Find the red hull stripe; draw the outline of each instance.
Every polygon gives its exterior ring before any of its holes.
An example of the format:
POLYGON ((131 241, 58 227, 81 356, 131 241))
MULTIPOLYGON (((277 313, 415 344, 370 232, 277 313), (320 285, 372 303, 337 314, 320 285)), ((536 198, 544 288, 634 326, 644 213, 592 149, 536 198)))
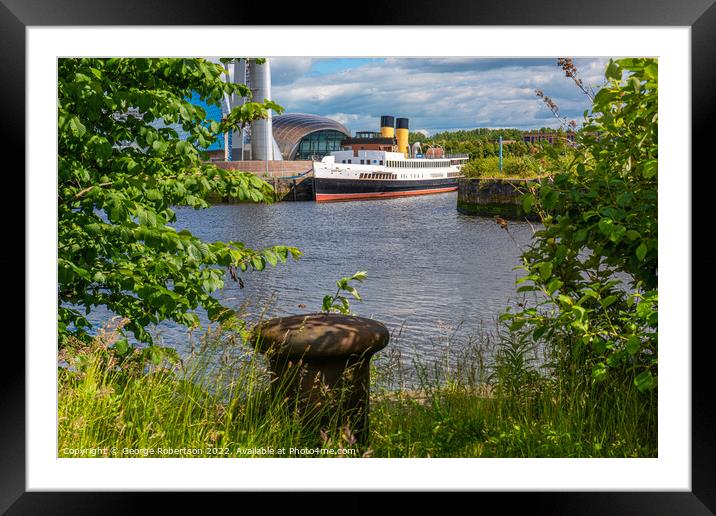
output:
POLYGON ((338 201, 377 198, 391 198, 405 196, 423 195, 428 194, 443 193, 457 190, 457 186, 450 186, 452 187, 409 191, 387 192, 357 193, 337 194, 316 194, 315 198, 316 202, 338 201))

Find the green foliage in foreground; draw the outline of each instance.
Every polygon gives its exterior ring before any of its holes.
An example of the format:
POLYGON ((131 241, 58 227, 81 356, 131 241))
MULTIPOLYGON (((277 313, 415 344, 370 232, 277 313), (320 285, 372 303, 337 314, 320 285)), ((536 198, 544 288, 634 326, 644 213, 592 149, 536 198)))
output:
MULTIPOLYGON (((188 102, 194 92, 209 104, 218 105, 226 95, 250 96, 248 87, 222 80, 223 66, 201 59, 59 59, 58 92, 58 255, 59 341, 62 348, 70 335, 88 342, 91 326, 85 317, 94 306, 103 306, 128 320, 126 326, 140 342, 153 342, 146 328, 166 319, 191 327, 199 324, 197 310, 206 310, 211 320, 226 322, 235 315, 210 294, 223 286, 227 269, 233 278, 250 267, 257 270, 300 255, 299 250, 281 245, 263 250, 251 250, 241 242, 204 242, 187 231, 168 226, 176 220, 173 206, 207 207, 206 196, 211 192, 257 202, 271 200, 272 187, 249 173, 225 170, 204 162, 199 148, 209 146, 219 135, 282 108, 271 102, 249 102, 235 108, 221 122, 208 122, 204 110, 188 102), (165 124, 178 123, 189 136, 185 141, 165 124)), ((118 344, 127 351, 126 339, 118 344)))
POLYGON ((579 392, 568 391, 541 375, 535 364, 533 347, 506 339, 494 345, 484 335, 469 343, 449 343, 444 361, 433 363, 414 362, 408 371, 395 344, 374 357, 371 388, 370 443, 357 445, 349 428, 342 425, 340 413, 324 428, 299 420, 294 401, 279 389, 272 391, 263 357, 246 350, 231 332, 218 331, 207 334, 181 368, 173 370, 151 366, 148 370, 139 350, 120 358, 111 343, 116 336, 102 337, 64 356, 71 366, 59 369, 59 456, 78 456, 76 450, 85 449, 84 456, 156 457, 160 448, 171 457, 480 457, 656 457, 656 393, 641 393, 627 385, 600 383, 579 392), (291 453, 290 448, 343 451, 342 455, 291 453), (404 385, 406 377, 418 377, 418 384, 404 385))
POLYGON ((658 60, 641 58, 610 61, 606 71, 607 85, 596 94, 589 118, 571 166, 567 170, 556 168, 552 181, 544 181, 523 197, 525 210, 536 210, 545 227, 537 232, 530 248, 523 253, 525 275, 520 281, 526 283, 518 290, 538 293, 544 301, 505 317, 511 330, 535 341, 542 341, 552 352, 553 371, 557 378, 569 377, 574 380, 568 387, 573 390, 598 388, 591 384, 606 382, 604 389, 630 383, 646 396, 657 384, 658 320, 657 267, 658 235, 657 183, 658 133, 658 60))
POLYGON ((325 295, 322 302, 322 311, 327 312, 338 312, 346 315, 350 315, 350 304, 349 299, 342 294, 343 291, 359 301, 363 301, 356 288, 349 284, 352 281, 362 282, 367 276, 367 271, 359 271, 350 277, 344 277, 336 281, 337 289, 334 295, 325 295))
POLYGON ((492 346, 482 338, 479 346, 466 346, 453 354, 452 367, 447 359, 437 367, 418 364, 419 388, 385 395, 376 395, 372 401, 373 456, 397 457, 657 457, 656 393, 641 394, 628 384, 600 383, 578 391, 564 390, 564 385, 575 381, 565 376, 559 382, 545 375, 537 349, 531 342, 520 341, 505 333, 492 346))

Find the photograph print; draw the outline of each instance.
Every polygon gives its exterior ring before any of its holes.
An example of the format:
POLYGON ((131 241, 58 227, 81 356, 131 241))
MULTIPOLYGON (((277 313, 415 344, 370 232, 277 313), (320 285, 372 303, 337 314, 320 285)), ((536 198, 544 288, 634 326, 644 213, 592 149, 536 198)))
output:
POLYGON ((658 205, 658 59, 651 57, 450 58, 240 57, 208 56, 201 58, 58 58, 58 131, 58 356, 58 457, 67 458, 630 458, 658 458, 658 205))

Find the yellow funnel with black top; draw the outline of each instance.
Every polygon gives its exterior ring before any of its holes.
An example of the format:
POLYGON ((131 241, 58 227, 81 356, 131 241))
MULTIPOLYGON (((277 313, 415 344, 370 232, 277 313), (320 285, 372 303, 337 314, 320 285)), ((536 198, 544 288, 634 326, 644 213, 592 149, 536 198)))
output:
POLYGON ((391 138, 395 137, 394 128, 394 116, 381 116, 381 125, 380 132, 382 137, 391 138))
POLYGON ((396 123, 396 135, 398 151, 403 153, 407 156, 409 151, 408 147, 409 135, 409 119, 405 118, 397 118, 396 123))

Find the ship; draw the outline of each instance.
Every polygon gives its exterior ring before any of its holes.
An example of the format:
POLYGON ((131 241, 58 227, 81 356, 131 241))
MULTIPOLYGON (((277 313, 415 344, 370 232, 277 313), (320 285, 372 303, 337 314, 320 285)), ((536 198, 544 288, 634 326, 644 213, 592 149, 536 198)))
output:
POLYGON ((462 165, 469 159, 466 154, 446 155, 441 147, 428 147, 424 152, 419 142, 408 145, 409 120, 386 115, 381 117, 381 132, 361 131, 341 142, 341 149, 313 162, 314 196, 316 202, 344 201, 374 199, 445 193, 457 190, 462 165))

